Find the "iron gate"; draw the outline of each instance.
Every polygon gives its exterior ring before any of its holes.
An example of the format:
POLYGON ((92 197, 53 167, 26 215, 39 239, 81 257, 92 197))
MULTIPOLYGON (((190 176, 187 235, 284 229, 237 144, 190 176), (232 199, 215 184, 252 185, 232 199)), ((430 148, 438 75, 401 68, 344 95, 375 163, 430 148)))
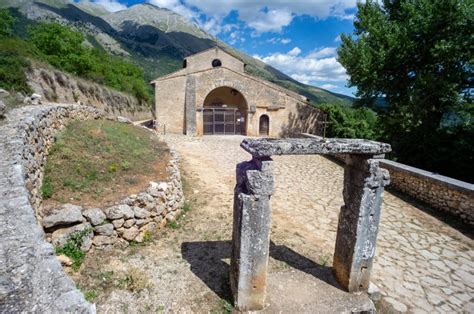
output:
POLYGON ((203 110, 203 127, 205 135, 214 135, 212 134, 220 135, 227 135, 242 134, 244 122, 241 113, 235 108, 207 108, 203 110))

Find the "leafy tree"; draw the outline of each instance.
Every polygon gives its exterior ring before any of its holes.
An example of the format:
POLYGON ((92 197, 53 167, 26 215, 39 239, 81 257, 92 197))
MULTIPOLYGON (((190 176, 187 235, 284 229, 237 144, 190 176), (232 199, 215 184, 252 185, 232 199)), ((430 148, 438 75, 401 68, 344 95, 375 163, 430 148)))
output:
POLYGON ((328 115, 328 122, 326 134, 329 137, 350 138, 354 138, 377 139, 377 125, 378 119, 374 112, 366 108, 359 108, 357 109, 330 104, 322 104, 317 107, 321 109, 328 115))
POLYGON ((0 9, 0 37, 7 36, 11 36, 12 34, 12 27, 15 21, 14 17, 12 16, 8 10, 9 9, 0 9))
POLYGON ((142 69, 130 62, 128 62, 119 57, 111 56, 99 49, 86 47, 84 44, 85 39, 84 35, 65 26, 55 23, 41 23, 29 28, 29 40, 41 53, 43 59, 54 66, 58 68, 77 75, 134 95, 140 100, 149 102, 151 98, 151 91, 148 85, 145 81, 142 69))
POLYGON ((88 72, 91 67, 90 61, 87 55, 87 49, 83 46, 84 36, 79 32, 74 31, 69 28, 56 23, 41 23, 29 29, 29 41, 37 47, 42 53, 44 58, 51 64, 56 67, 81 76, 88 72))
POLYGON ((474 23, 474 6, 472 0, 383 0, 381 4, 373 0, 368 0, 364 3, 359 3, 354 33, 350 35, 341 35, 342 45, 339 51, 339 61, 347 70, 350 77, 349 84, 357 87, 358 105, 374 106, 376 99, 384 98, 388 104, 387 109, 379 111, 382 139, 391 143, 396 157, 402 162, 436 171, 442 171, 448 175, 457 175, 466 180, 474 180, 472 166, 462 170, 463 165, 473 164, 473 138, 457 138, 472 134, 472 113, 461 114, 468 105, 472 103, 474 34, 472 30, 474 23), (445 158, 446 150, 455 154, 464 153, 465 162, 447 167, 445 158), (459 118, 447 123, 448 117, 453 115, 459 118))

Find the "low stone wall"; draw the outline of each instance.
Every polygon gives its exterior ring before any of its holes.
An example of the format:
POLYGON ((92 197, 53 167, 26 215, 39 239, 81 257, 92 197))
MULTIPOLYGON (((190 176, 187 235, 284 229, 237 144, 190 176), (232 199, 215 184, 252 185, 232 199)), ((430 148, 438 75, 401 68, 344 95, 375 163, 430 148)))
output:
POLYGON ((37 222, 35 213, 40 211, 41 198, 39 192, 42 179, 42 172, 48 150, 54 139, 55 134, 71 119, 93 119, 102 116, 95 108, 75 105, 53 104, 42 106, 30 106, 12 110, 7 115, 7 122, 0 127, 0 236, 0 306, 0 312, 19 312, 58 313, 68 312, 95 313, 95 306, 88 303, 70 278, 65 275, 59 262, 54 254, 53 246, 44 241, 44 232, 37 222))
POLYGON ((105 208, 84 208, 70 204, 66 204, 45 216, 42 221, 43 226, 47 232, 46 239, 55 246, 61 246, 65 244, 71 234, 85 230, 81 250, 86 251, 92 248, 104 249, 114 245, 126 246, 131 241, 142 242, 157 230, 178 217, 184 202, 181 178, 178 166, 179 159, 177 153, 171 148, 171 158, 167 166, 168 180, 161 182, 150 182, 146 191, 128 197, 112 206, 105 208))
POLYGON ((0 313, 25 312, 52 313, 95 313, 95 306, 87 302, 72 280, 64 273, 60 263, 55 255, 53 246, 64 244, 70 235, 78 231, 87 230, 81 249, 86 251, 93 246, 100 248, 108 247, 120 241, 127 245, 129 241, 143 241, 150 232, 176 218, 184 201, 178 164, 178 155, 171 149, 171 158, 167 168, 168 181, 159 183, 151 182, 147 190, 136 195, 131 195, 114 206, 103 209, 84 209, 79 206, 65 205, 53 214, 43 215, 40 190, 43 177, 43 170, 49 150, 57 133, 72 119, 94 119, 102 117, 102 113, 93 107, 62 104, 46 104, 48 105, 22 107, 8 112, 5 123, 0 126, 0 236, 0 313), (45 238, 54 244, 48 243, 45 238))
MULTIPOLYGON (((456 216, 469 225, 474 225, 474 184, 461 181, 400 163, 384 159, 380 159, 380 167, 388 170, 390 174, 390 187, 398 191, 408 195, 433 207, 456 216)), ((335 159, 345 164, 347 163, 347 155, 341 154, 334 154, 329 157, 335 159)), ((302 135, 306 137, 317 138, 322 138, 312 134, 304 133, 302 135)))
POLYGON ((424 202, 437 209, 439 209, 459 217, 465 222, 474 226, 474 184, 471 184, 433 173, 392 161, 388 160, 381 160, 380 166, 390 171, 391 187, 424 202))
POLYGON ((44 100, 53 102, 74 103, 78 102, 92 106, 104 111, 109 116, 123 116, 135 120, 140 120, 151 119, 153 116, 151 107, 143 101, 139 101, 133 96, 99 84, 79 78, 67 73, 45 66, 39 67, 36 65, 27 71, 28 83, 35 93, 41 95, 44 100))

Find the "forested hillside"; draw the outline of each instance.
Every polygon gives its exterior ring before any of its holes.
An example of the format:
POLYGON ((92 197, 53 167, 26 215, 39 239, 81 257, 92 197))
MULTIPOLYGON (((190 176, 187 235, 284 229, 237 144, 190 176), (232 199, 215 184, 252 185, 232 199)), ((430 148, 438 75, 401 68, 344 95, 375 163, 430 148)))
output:
POLYGON ((70 26, 84 34, 84 39, 87 44, 114 56, 120 56, 136 64, 143 69, 145 78, 147 82, 159 76, 175 71, 181 67, 183 58, 190 55, 215 46, 219 46, 243 61, 247 64, 246 70, 251 74, 271 81, 308 97, 313 104, 330 103, 347 106, 352 103, 352 98, 330 92, 326 90, 300 83, 279 71, 222 42, 186 19, 168 10, 147 4, 139 4, 122 11, 111 13, 106 12, 99 6, 92 3, 72 3, 67 0, 22 0, 18 1, 10 0, 0 0, 0 7, 9 8, 18 19, 23 21, 14 28, 17 34, 25 34, 27 25, 33 22, 44 21, 54 21, 70 26))

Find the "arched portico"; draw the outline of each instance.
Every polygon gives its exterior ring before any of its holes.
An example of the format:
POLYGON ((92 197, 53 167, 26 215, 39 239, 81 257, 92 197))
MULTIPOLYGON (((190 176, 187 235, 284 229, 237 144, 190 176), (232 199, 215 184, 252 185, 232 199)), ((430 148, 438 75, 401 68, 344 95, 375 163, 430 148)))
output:
POLYGON ((202 105, 202 134, 207 135, 222 135, 247 134, 247 117, 248 107, 247 102, 243 94, 235 88, 227 86, 222 86, 213 89, 206 96, 202 105))

